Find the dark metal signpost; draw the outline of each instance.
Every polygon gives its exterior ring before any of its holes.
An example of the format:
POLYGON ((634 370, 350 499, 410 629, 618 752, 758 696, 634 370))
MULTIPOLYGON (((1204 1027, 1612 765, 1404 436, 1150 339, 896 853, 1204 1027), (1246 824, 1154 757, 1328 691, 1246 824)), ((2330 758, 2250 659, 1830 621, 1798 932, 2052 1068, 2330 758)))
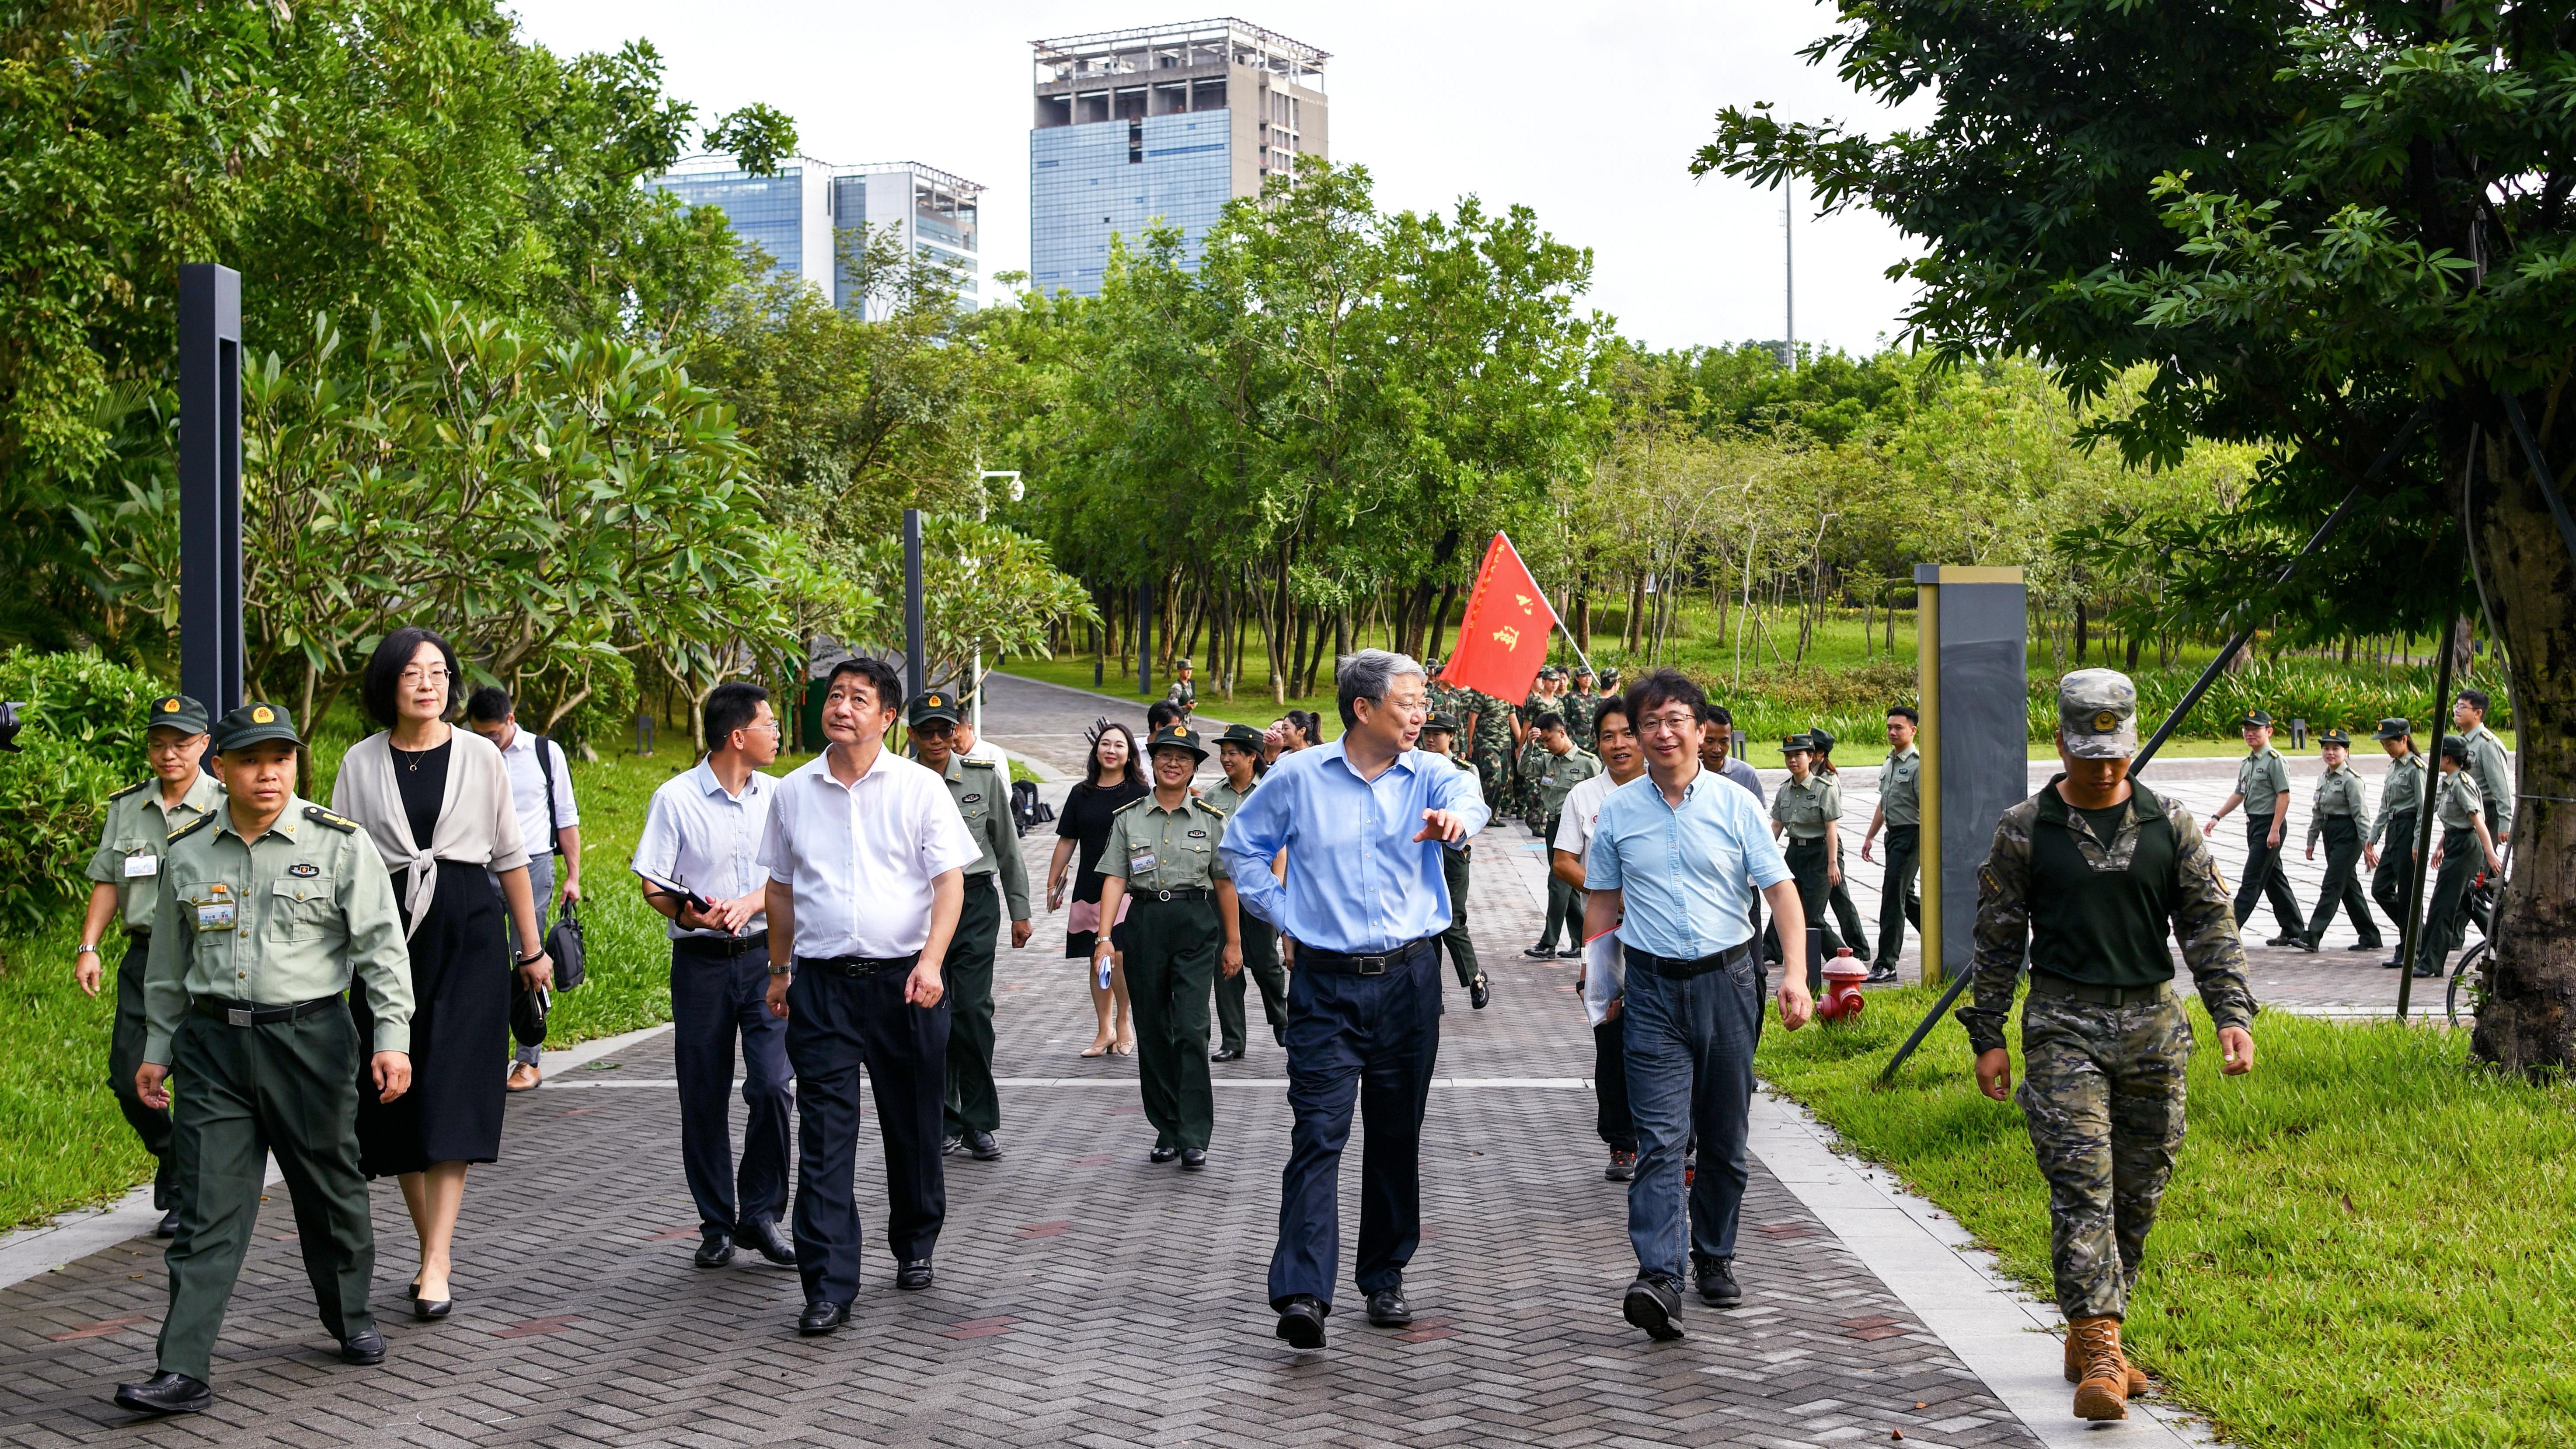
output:
POLYGON ((213 264, 185 264, 180 268, 179 313, 181 548, 181 688, 219 718, 242 703, 244 686, 243 581, 241 514, 241 367, 240 276, 233 269, 213 264))

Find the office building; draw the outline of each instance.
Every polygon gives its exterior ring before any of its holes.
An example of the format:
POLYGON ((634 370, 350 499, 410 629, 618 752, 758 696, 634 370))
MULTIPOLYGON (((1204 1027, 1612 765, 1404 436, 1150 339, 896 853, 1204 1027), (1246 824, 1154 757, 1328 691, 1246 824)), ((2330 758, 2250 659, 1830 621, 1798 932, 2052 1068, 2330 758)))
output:
POLYGON ((1204 239, 1227 200, 1259 195, 1272 173, 1292 173, 1299 156, 1329 157, 1323 51, 1238 19, 1222 19, 1035 41, 1034 120, 1031 135, 1031 287, 1096 296, 1114 235, 1138 240, 1148 224, 1158 221, 1182 231, 1185 265, 1196 265, 1204 239))
POLYGON ((961 301, 976 306, 981 292, 978 215, 982 186, 937 169, 910 162, 841 167, 806 157, 787 158, 772 176, 746 174, 731 157, 690 157, 648 184, 669 192, 688 204, 719 206, 746 246, 759 248, 782 272, 814 285, 845 311, 881 317, 884 304, 859 297, 843 264, 863 225, 880 231, 891 226, 909 250, 945 263, 956 278, 961 301))

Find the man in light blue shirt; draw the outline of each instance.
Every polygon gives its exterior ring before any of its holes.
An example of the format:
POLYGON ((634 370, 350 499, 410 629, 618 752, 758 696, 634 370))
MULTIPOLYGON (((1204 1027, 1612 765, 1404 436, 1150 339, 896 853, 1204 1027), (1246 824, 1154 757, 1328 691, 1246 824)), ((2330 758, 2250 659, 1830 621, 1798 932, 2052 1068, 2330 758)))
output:
POLYGON ((1339 1249, 1337 1178, 1356 1095, 1367 1129, 1355 1279, 1374 1325, 1393 1327, 1412 1322, 1401 1279, 1420 1237, 1418 1143, 1437 1049, 1442 986, 1435 947, 1451 912, 1439 851, 1460 848, 1490 816, 1473 778, 1441 757, 1413 748, 1429 709, 1423 666, 1406 656, 1370 649, 1343 658, 1336 672, 1343 739, 1285 756, 1227 823, 1220 845, 1243 907, 1276 926, 1295 943, 1285 1038, 1294 1124, 1269 1287, 1281 1337, 1302 1350, 1322 1347, 1339 1249), (1273 878, 1269 862, 1286 850, 1286 880, 1273 878))
POLYGON ((1630 1237, 1641 1268, 1622 1305, 1627 1320, 1659 1339, 1681 1338, 1680 1300, 1686 1245, 1703 1301, 1724 1308, 1742 1302, 1732 1271, 1738 1215, 1747 1180, 1745 1145, 1753 1083, 1752 1059, 1762 1022, 1762 974, 1750 911, 1757 891, 1770 902, 1785 956, 1778 998, 1784 1027, 1796 1031, 1813 1013, 1804 960, 1806 928, 1798 891, 1754 796, 1703 768, 1701 749, 1711 708, 1701 690, 1675 671, 1663 668, 1633 685, 1627 699, 1647 761, 1647 775, 1609 793, 1597 816, 1588 860, 1585 940, 1616 926, 1626 965, 1621 1011, 1629 1098, 1640 1151, 1629 1195, 1630 1237), (1684 1228, 1683 1158, 1695 1134, 1700 1155, 1684 1228))

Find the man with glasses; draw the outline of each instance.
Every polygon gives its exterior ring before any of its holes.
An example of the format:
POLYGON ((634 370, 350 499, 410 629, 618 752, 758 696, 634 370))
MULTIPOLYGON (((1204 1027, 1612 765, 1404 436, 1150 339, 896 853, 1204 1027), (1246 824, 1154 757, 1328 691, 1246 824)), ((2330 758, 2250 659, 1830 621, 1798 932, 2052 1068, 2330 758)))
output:
POLYGON ((1796 1031, 1813 1012, 1805 968, 1806 920, 1797 887, 1771 838, 1768 821, 1749 795, 1705 771, 1701 755, 1709 707, 1702 691, 1675 670, 1659 669, 1636 683, 1626 698, 1646 758, 1646 778, 1609 792, 1596 816, 1586 870, 1585 938, 1616 928, 1627 964, 1621 1008, 1629 1101, 1640 1152, 1629 1194, 1629 1228, 1640 1271, 1622 1301, 1624 1317, 1660 1341, 1682 1337, 1680 1292, 1686 1257, 1704 1302, 1726 1308, 1743 1301, 1732 1271, 1740 1206, 1748 1180, 1745 1146, 1753 1084, 1752 1060, 1762 1021, 1762 978, 1750 913, 1756 893, 1768 899, 1785 951, 1778 999, 1783 1025, 1796 1031), (1699 1161, 1685 1210, 1682 1156, 1696 1137, 1699 1161))
POLYGON ((1268 1289, 1279 1336, 1298 1349, 1322 1348, 1340 1242, 1336 1179, 1356 1094, 1366 1127, 1356 1279, 1374 1325, 1396 1327, 1413 1321, 1402 1287, 1403 1271, 1420 1239, 1419 1140, 1437 1048, 1442 992, 1436 946, 1452 910, 1439 856, 1462 847, 1490 818, 1480 792, 1450 762, 1414 746, 1428 714, 1424 667, 1404 655, 1367 648, 1342 659, 1336 672, 1343 738, 1284 757, 1228 824, 1218 846, 1244 906, 1295 941, 1285 1041, 1294 1127, 1268 1289), (1269 864, 1285 849, 1287 880, 1273 878, 1269 864))

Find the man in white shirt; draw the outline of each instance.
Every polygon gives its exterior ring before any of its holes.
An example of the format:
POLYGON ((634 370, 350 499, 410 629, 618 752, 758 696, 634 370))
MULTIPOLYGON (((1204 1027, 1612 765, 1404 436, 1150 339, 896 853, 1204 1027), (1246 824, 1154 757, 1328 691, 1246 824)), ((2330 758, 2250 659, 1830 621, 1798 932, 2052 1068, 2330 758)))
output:
MULTIPOLYGON (((1597 712, 1592 723, 1596 749, 1606 771, 1578 783, 1566 794, 1551 851, 1551 874, 1578 890, 1582 889, 1591 838, 1600 807, 1611 791, 1645 773, 1644 760, 1623 699, 1612 696, 1596 700, 1597 712)), ((1621 1022, 1615 1004, 1593 1031, 1595 1046, 1596 1131, 1610 1150, 1610 1162, 1603 1172, 1607 1181, 1626 1182, 1634 1178, 1637 1140, 1627 1096, 1621 1022)), ((1578 917, 1574 946, 1586 946, 1578 917)))
MULTIPOLYGON (((576 903, 580 895, 581 841, 578 810, 562 747, 550 739, 516 726, 513 697, 495 685, 474 690, 467 703, 466 724, 501 749, 516 808, 521 838, 528 848, 529 881, 541 938, 550 928, 547 918, 556 885, 555 856, 563 857, 561 900, 576 903)), ((540 1085, 539 1046, 517 1045, 506 1086, 512 1092, 526 1091, 540 1085)), ((505 911, 505 928, 514 959, 542 945, 520 943, 505 911)))
POLYGON ((1000 773, 1006 792, 1012 779, 1010 757, 997 743, 980 737, 980 732, 971 717, 961 716, 954 728, 954 752, 963 759, 990 762, 1000 773))
POLYGON ((757 863, 778 781, 757 771, 777 758, 781 731, 763 687, 738 681, 717 685, 701 707, 707 758, 655 790, 633 859, 647 903, 670 920, 674 1071, 678 1084, 683 1165, 703 1234, 694 1259, 700 1268, 722 1267, 740 1243, 776 1263, 792 1266, 797 1256, 779 1221, 786 1209, 792 1075, 786 1052, 786 1022, 767 1011, 767 874, 757 863), (729 1116, 737 1038, 745 1071, 743 1094, 748 1113, 738 1176, 732 1155, 729 1116))
POLYGON ((799 1167, 793 1235, 806 1301, 798 1332, 814 1337, 845 1325, 860 1283, 862 1234, 853 1191, 862 1061, 880 1113, 887 1166, 888 1242, 898 1263, 897 1288, 927 1289, 945 1204, 941 1157, 945 1050, 951 1026, 939 964, 956 929, 964 898, 964 870, 980 858, 943 780, 883 746, 902 707, 904 688, 891 666, 871 657, 841 660, 827 679, 821 722, 830 744, 822 755, 779 782, 759 860, 768 873, 769 1011, 787 1021, 786 1050, 797 1080, 799 1167))

